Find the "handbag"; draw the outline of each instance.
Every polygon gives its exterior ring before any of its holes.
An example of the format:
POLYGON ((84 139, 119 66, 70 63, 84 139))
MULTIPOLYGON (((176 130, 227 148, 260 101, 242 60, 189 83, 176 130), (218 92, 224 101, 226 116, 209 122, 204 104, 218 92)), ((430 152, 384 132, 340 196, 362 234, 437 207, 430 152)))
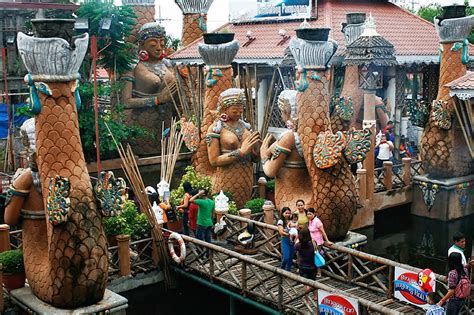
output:
POLYGON ((317 249, 314 253, 314 262, 315 266, 319 268, 324 266, 326 262, 325 261, 324 257, 322 256, 318 250, 317 249))

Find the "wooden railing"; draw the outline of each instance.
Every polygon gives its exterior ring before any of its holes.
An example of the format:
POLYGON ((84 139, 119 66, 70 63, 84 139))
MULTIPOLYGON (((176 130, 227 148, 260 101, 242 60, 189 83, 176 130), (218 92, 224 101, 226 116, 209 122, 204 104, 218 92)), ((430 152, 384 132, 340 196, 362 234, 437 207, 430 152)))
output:
POLYGON ((374 171, 374 192, 380 192, 395 189, 399 189, 411 185, 412 180, 413 176, 419 175, 422 170, 422 166, 421 161, 417 160, 413 160, 410 158, 403 158, 402 163, 394 164, 390 161, 386 161, 383 163, 383 167, 375 168, 374 171))
MULTIPOLYGON (((367 290, 376 293, 378 297, 378 303, 390 307, 400 302, 393 299, 393 289, 394 273, 395 267, 403 268, 416 273, 420 272, 422 269, 390 260, 346 247, 335 244, 332 246, 322 248, 326 257, 326 266, 322 271, 324 276, 336 280, 351 286, 343 293, 352 292, 354 295, 365 294, 367 290), (362 288, 366 289, 366 291, 357 291, 362 288)), ((280 241, 278 237, 278 230, 277 226, 268 224, 261 222, 254 222, 256 227, 254 237, 255 243, 254 247, 259 253, 266 257, 272 257, 280 260, 281 254, 280 241)), ((238 243, 237 238, 238 234, 246 228, 246 224, 252 221, 238 216, 229 215, 225 216, 228 231, 226 236, 229 242, 236 244, 238 243)), ((445 276, 436 273, 437 291, 440 296, 444 295, 447 291, 447 280, 445 276)), ((408 310, 413 307, 407 305, 404 309, 408 310)))

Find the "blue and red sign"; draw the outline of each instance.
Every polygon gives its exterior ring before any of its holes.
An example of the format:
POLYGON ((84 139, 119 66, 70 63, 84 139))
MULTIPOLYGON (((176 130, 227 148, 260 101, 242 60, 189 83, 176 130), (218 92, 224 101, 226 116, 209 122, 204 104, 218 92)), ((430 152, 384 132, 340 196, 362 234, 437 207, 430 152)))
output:
POLYGON ((337 315, 354 315, 359 314, 358 309, 359 309, 357 300, 340 295, 333 294, 322 290, 318 290, 318 314, 337 315))
POLYGON ((427 292, 424 292, 419 283, 419 277, 418 273, 401 268, 397 267, 395 268, 394 291, 394 297, 400 300, 422 308, 428 307, 427 298, 427 292))

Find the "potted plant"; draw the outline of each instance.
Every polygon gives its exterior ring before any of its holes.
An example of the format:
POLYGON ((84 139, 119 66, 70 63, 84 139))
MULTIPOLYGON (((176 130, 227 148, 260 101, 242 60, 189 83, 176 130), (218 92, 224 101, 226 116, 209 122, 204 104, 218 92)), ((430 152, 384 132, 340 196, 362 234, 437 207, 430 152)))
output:
POLYGON ((2 265, 3 275, 3 281, 5 288, 9 291, 23 287, 25 283, 25 276, 23 256, 23 252, 19 248, 14 250, 10 250, 0 253, 0 264, 2 265))
POLYGON ((110 246, 117 246, 116 235, 131 235, 131 230, 129 226, 125 217, 120 215, 116 216, 104 218, 103 223, 104 231, 107 237, 107 241, 110 246))
POLYGON ((255 214, 263 212, 263 210, 262 208, 265 202, 265 199, 261 198, 257 198, 247 201, 246 203, 243 207, 251 210, 251 214, 255 214))
POLYGON ((205 45, 206 44, 222 44, 230 42, 234 39, 235 34, 230 32, 227 28, 224 28, 217 33, 204 33, 203 36, 205 45))
POLYGON ((273 204, 275 204, 275 179, 274 179, 267 181, 266 186, 266 199, 272 201, 273 204))

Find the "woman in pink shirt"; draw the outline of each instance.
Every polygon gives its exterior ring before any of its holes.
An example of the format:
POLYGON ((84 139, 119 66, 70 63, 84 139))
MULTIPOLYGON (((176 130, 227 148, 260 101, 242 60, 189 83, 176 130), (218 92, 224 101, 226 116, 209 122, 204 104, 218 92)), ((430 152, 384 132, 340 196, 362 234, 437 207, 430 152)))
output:
MULTIPOLYGON (((311 236, 313 243, 317 246, 315 246, 315 250, 319 250, 319 247, 323 245, 326 240, 326 246, 330 247, 334 244, 329 240, 323 226, 323 224, 320 219, 316 217, 315 210, 314 208, 308 208, 307 210, 308 226, 311 236)), ((321 269, 317 267, 317 273, 316 277, 321 277, 321 269)))

